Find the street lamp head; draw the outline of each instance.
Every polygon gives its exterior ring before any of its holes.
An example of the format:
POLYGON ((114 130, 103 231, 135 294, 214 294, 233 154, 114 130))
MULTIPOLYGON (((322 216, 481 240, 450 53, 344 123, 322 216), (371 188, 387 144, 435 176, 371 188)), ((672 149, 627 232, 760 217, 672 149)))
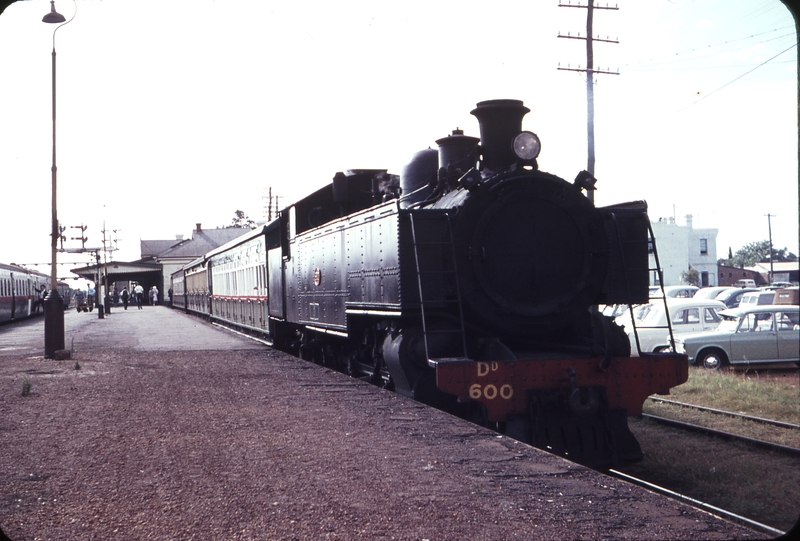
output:
POLYGON ((51 11, 43 17, 42 21, 46 23, 62 23, 66 21, 65 17, 57 12, 56 11, 54 5, 54 0, 51 0, 51 11))

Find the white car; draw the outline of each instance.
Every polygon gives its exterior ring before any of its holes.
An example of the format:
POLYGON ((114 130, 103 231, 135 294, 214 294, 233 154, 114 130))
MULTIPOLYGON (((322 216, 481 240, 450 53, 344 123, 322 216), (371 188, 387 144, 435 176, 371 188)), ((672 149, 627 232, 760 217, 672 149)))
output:
POLYGON ((742 298, 738 307, 742 308, 759 305, 768 305, 773 303, 775 296, 775 291, 767 290, 751 292, 745 294, 742 298))
POLYGON ((651 287, 649 295, 651 299, 664 297, 671 298, 691 298, 700 289, 696 286, 688 285, 681 285, 677 286, 663 286, 663 295, 660 287, 651 287))
POLYGON ((696 291, 693 298, 698 299, 714 299, 721 293, 730 288, 727 286, 715 286, 713 287, 704 287, 696 291))
MULTIPOLYGON (((668 307, 673 336, 677 337, 683 334, 715 330, 721 321, 720 312, 726 309, 725 304, 716 300, 687 298, 666 298, 666 307, 663 299, 655 300, 638 311, 635 322, 641 352, 654 352, 670 350, 669 333, 666 310, 668 307)), ((624 328, 631 341, 632 356, 637 356, 636 338, 633 334, 633 327, 629 322, 624 328)))

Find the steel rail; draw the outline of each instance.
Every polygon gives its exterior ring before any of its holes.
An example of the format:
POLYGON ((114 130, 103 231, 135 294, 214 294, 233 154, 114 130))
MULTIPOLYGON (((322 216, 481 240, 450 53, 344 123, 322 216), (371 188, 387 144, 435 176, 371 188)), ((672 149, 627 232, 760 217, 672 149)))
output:
POLYGON ((651 402, 652 401, 694 409, 701 411, 707 411, 712 413, 730 416, 744 419, 765 424, 768 424, 784 428, 795 429, 800 429, 800 425, 769 419, 758 417, 702 406, 685 403, 658 397, 650 397, 651 402))
POLYGON ((660 486, 612 469, 606 471, 612 476, 629 482, 648 489, 654 492, 671 497, 682 502, 693 506, 717 516, 721 517, 736 523, 747 526, 767 534, 778 536, 784 535, 786 532, 780 530, 737 514, 660 486))
POLYGON ((792 456, 800 456, 800 449, 766 441, 747 437, 732 433, 705 427, 649 414, 642 414, 642 417, 652 420, 659 423, 682 429, 720 437, 725 439, 744 442, 758 447, 778 452, 792 456))

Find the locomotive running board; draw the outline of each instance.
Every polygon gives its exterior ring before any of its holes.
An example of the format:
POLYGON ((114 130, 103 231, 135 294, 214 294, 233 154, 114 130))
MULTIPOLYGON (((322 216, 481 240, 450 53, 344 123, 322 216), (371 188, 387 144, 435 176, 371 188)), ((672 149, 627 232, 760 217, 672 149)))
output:
POLYGON ((633 357, 614 357, 606 370, 600 367, 604 358, 576 358, 534 359, 507 361, 475 361, 468 359, 449 358, 428 360, 436 372, 436 385, 441 391, 457 396, 461 402, 476 401, 485 405, 489 421, 503 421, 514 415, 527 414, 529 393, 559 387, 568 392, 573 384, 579 388, 605 388, 609 409, 625 409, 628 416, 641 415, 643 402, 652 394, 668 395, 671 388, 688 381, 688 356, 671 353, 659 353, 633 357))
POLYGON ((472 359, 463 357, 453 357, 451 358, 442 358, 428 359, 428 365, 433 368, 435 368, 441 363, 457 363, 474 362, 472 359))

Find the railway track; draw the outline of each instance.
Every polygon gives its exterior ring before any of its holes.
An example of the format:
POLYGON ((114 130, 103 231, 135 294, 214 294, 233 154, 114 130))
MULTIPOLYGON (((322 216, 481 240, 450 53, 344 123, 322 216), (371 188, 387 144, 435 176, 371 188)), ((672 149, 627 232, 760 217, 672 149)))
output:
POLYGON ((777 536, 784 535, 786 532, 710 504, 685 495, 625 473, 610 468, 607 473, 613 477, 641 486, 659 494, 667 496, 738 524, 746 526, 767 534, 777 536))
POLYGON ((646 455, 642 462, 617 468, 633 482, 638 478, 650 489, 667 494, 661 488, 688 496, 674 496, 693 505, 741 524, 746 524, 774 536, 777 530, 790 530, 796 522, 796 504, 800 499, 796 483, 800 479, 795 468, 800 454, 800 425, 780 421, 658 398, 650 399, 658 404, 646 409, 640 420, 633 423, 632 429, 641 442, 646 455), (765 495, 777 493, 784 495, 774 500, 765 495), (748 518, 742 521, 737 515, 748 518), (759 526, 759 521, 769 526, 759 526))
POLYGON ((800 449, 771 442, 715 429, 653 415, 651 414, 642 414, 642 417, 661 424, 667 425, 685 430, 718 437, 732 441, 740 441, 760 448, 769 450, 792 456, 800 456, 800 449))
MULTIPOLYGON (((754 446, 758 448, 774 451, 789 456, 800 456, 800 449, 794 447, 713 428, 651 414, 643 413, 642 417, 658 423, 689 431, 718 437, 731 441, 740 441, 754 446)), ((726 417, 735 418, 770 426, 789 431, 800 430, 800 425, 733 412, 726 411, 703 406, 699 406, 661 398, 651 397, 650 401, 678 406, 692 410, 708 412, 726 417)))
POLYGON ((704 411, 726 416, 743 419, 751 421, 785 428, 800 429, 800 425, 780 421, 747 415, 740 413, 726 411, 708 407, 690 404, 658 397, 648 397, 653 402, 668 404, 699 411, 704 411))

